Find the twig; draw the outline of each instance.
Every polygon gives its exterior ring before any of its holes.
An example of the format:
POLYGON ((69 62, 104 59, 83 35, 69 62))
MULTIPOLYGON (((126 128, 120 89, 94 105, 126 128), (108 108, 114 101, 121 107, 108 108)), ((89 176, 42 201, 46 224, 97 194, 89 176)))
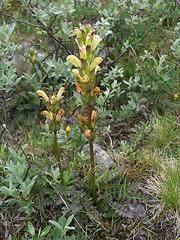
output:
POLYGON ((32 23, 17 19, 15 17, 8 14, 5 14, 0 12, 0 15, 4 15, 3 16, 11 18, 15 20, 16 22, 25 24, 31 26, 35 27, 39 27, 39 25, 32 24, 32 23))
POLYGON ((6 130, 6 125, 4 124, 2 124, 2 128, 3 128, 0 134, 0 138, 1 138, 6 130))

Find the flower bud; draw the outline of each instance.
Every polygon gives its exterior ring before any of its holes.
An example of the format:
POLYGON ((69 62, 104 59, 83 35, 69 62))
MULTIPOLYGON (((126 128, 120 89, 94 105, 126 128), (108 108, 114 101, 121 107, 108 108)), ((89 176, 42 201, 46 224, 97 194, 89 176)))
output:
POLYGON ((69 126, 66 127, 66 132, 69 133, 71 131, 71 127, 69 126))
POLYGON ((176 93, 175 95, 174 93, 174 100, 176 101, 179 97, 180 96, 176 93))
POLYGON ((42 111, 41 114, 47 118, 47 119, 52 121, 53 119, 53 113, 50 111, 42 111))
POLYGON ((90 46, 93 38, 93 35, 90 33, 89 33, 86 38, 86 46, 90 45, 88 46, 90 46))
POLYGON ((65 109, 60 109, 56 115, 56 121, 60 121, 62 117, 63 116, 65 111, 63 110, 65 109))
POLYGON ((81 83, 77 83, 75 84, 76 90, 77 91, 81 92, 84 96, 85 92, 84 83, 83 82, 81 83))
POLYGON ((93 121, 94 123, 97 113, 97 111, 93 110, 91 114, 91 121, 93 121))
POLYGON ((85 125, 89 125, 88 124, 86 120, 82 115, 78 114, 77 117, 78 120, 85 125))
POLYGON ((98 94, 100 93, 100 88, 97 86, 93 88, 91 92, 91 97, 93 97, 93 98, 98 94))
POLYGON ((87 139, 88 137, 88 140, 91 136, 91 131, 92 130, 88 129, 85 131, 85 135, 87 139))

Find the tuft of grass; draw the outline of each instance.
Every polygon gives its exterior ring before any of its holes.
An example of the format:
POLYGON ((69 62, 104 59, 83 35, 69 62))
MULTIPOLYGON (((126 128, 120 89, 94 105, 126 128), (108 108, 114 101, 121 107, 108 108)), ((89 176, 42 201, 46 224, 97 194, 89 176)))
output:
POLYGON ((164 148, 169 149, 167 148, 171 147, 177 143, 178 137, 178 124, 174 116, 170 114, 167 114, 167 115, 155 117, 155 118, 152 124, 153 124, 153 130, 150 135, 148 139, 148 144, 155 148, 164 148))
POLYGON ((147 189, 146 187, 147 192, 157 199, 159 203, 159 210, 168 209, 172 209, 176 210, 180 209, 180 160, 173 158, 167 158, 164 162, 160 164, 160 166, 159 173, 156 173, 155 175, 148 179, 147 189))

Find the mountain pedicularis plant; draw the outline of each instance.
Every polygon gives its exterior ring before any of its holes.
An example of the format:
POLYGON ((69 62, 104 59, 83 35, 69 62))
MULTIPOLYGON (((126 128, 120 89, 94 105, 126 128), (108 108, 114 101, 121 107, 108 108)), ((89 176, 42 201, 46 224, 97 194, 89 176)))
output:
POLYGON ((74 29, 74 33, 76 36, 75 40, 78 46, 79 50, 79 58, 73 55, 68 55, 67 60, 77 68, 71 70, 77 78, 76 89, 80 94, 84 107, 86 110, 86 116, 84 117, 79 113, 77 117, 84 127, 85 135, 89 142, 90 156, 90 160, 91 168, 89 182, 90 192, 90 196, 94 199, 96 198, 95 179, 95 168, 94 155, 93 144, 95 137, 95 127, 97 119, 97 112, 95 109, 96 100, 96 96, 100 93, 100 89, 97 85, 96 80, 96 75, 99 70, 100 72, 100 68, 99 64, 104 60, 100 57, 95 57, 95 50, 98 45, 102 40, 100 36, 93 34, 95 30, 89 23, 83 25, 81 29, 74 29))
POLYGON ((51 129, 54 133, 54 153, 56 157, 58 164, 60 174, 61 178, 62 185, 66 184, 64 183, 64 179, 63 170, 61 163, 61 158, 60 153, 58 148, 58 144, 57 133, 60 128, 60 122, 64 113, 64 109, 60 108, 61 103, 60 101, 63 93, 65 92, 64 87, 63 87, 58 91, 57 95, 53 95, 49 97, 47 95, 43 90, 38 90, 37 93, 40 97, 42 97, 46 104, 47 110, 42 111, 41 114, 45 116, 52 124, 51 125, 51 129))

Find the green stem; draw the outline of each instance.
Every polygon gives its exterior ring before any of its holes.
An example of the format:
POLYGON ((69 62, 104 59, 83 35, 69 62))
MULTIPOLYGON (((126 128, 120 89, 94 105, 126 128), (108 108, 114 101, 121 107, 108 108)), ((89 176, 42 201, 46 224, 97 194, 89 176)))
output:
POLYGON ((88 127, 91 131, 91 136, 89 140, 90 157, 91 170, 89 179, 90 195, 92 197, 93 201, 96 201, 96 195, 95 178, 95 169, 94 152, 93 144, 94 140, 94 134, 91 118, 92 111, 92 107, 91 104, 89 104, 88 109, 88 127))
POLYGON ((63 186, 65 185, 64 180, 63 169, 61 163, 60 156, 61 158, 58 148, 58 143, 57 134, 57 130, 54 130, 54 153, 56 157, 58 164, 59 171, 61 179, 62 184, 63 186))
POLYGON ((89 181, 90 193, 90 195, 95 202, 96 196, 95 180, 95 168, 94 155, 93 144, 93 140, 91 140, 89 141, 90 155, 91 169, 91 173, 89 181))

